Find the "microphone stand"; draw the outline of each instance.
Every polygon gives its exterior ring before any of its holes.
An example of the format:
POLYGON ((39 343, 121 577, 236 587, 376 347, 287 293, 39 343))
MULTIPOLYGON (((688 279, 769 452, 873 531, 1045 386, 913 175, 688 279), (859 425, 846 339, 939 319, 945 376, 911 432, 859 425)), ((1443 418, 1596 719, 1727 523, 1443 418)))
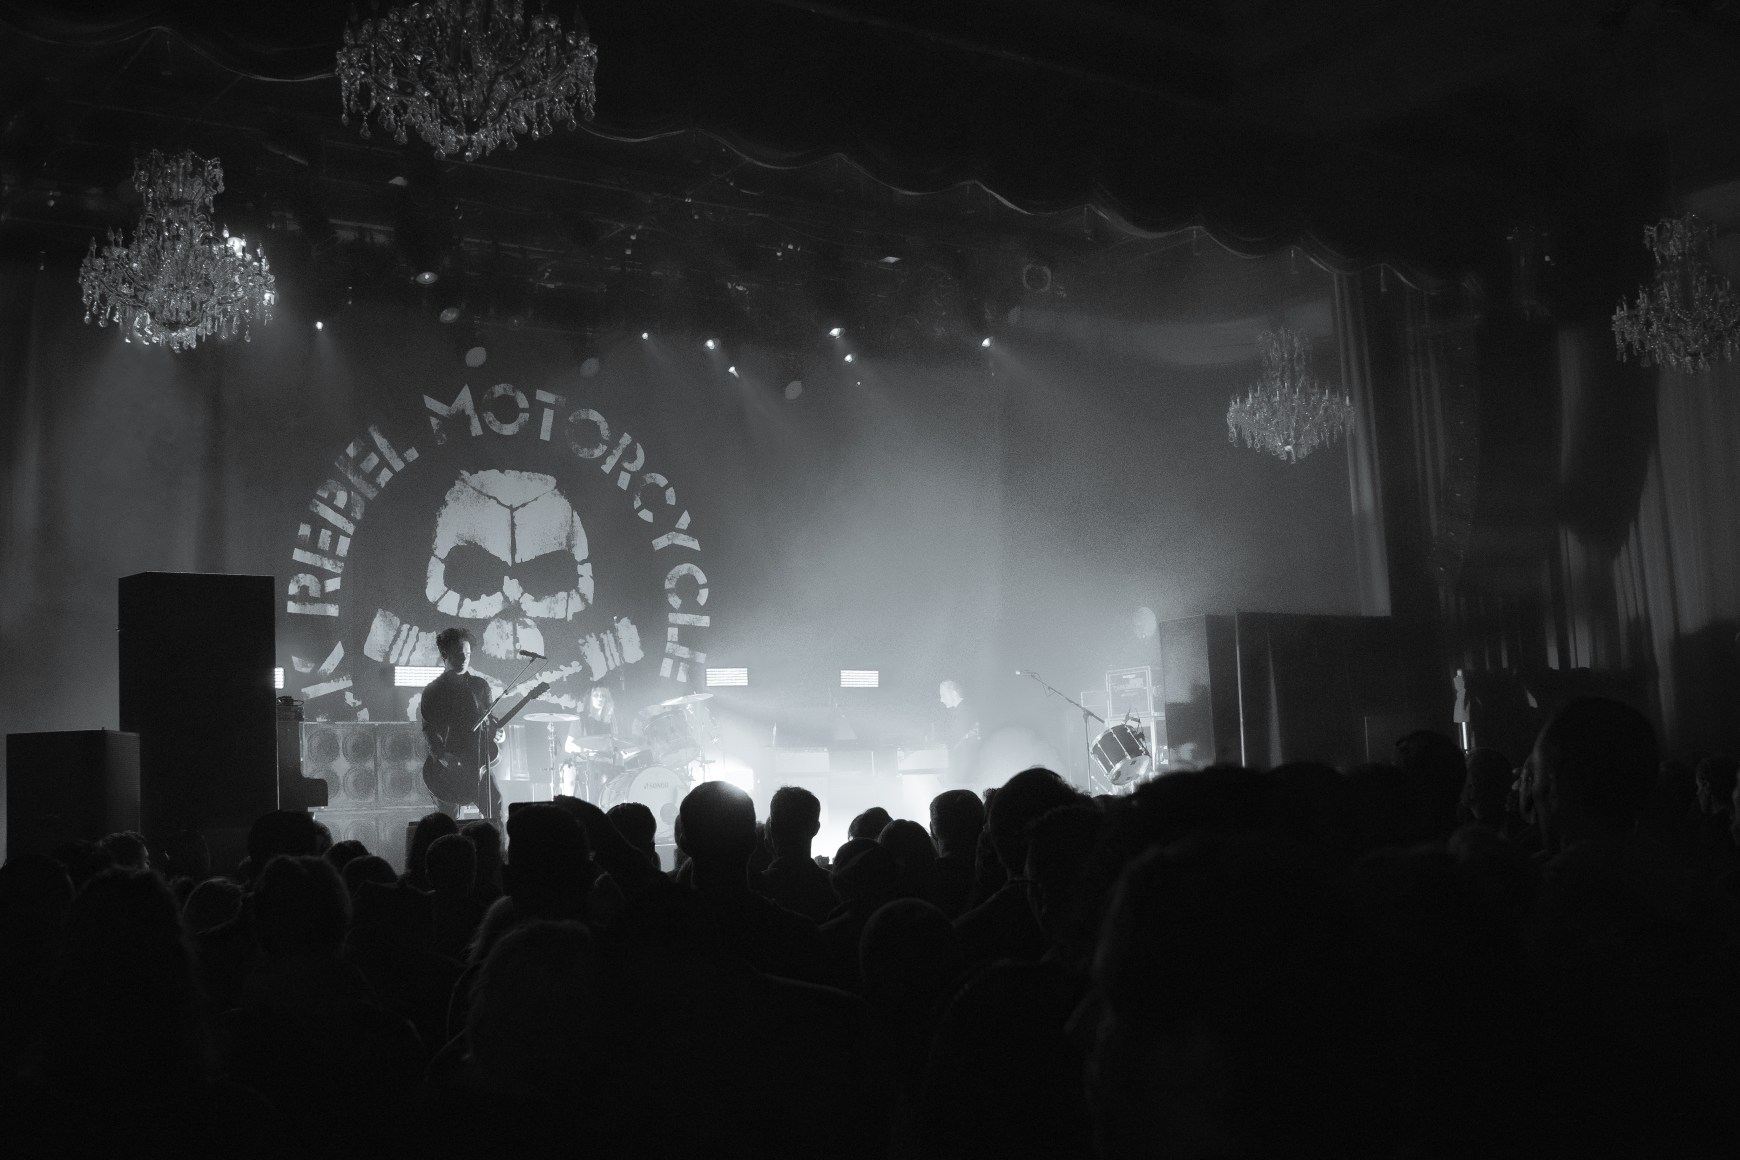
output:
POLYGON ((1084 748, 1090 755, 1089 781, 1092 781, 1092 764, 1091 759, 1092 743, 1092 722, 1097 721, 1102 725, 1106 724, 1105 720, 1080 703, 1044 681, 1035 671, 1021 670, 1016 674, 1030 678, 1042 687, 1048 695, 1055 696, 1082 712, 1084 735, 1084 748))
MULTIPOLYGON (((489 753, 488 745, 489 739, 478 736, 478 751, 483 757, 479 790, 479 813, 487 820, 496 820, 492 805, 493 775, 493 760, 489 753)), ((512 681, 504 684, 502 693, 496 697, 471 729, 472 733, 479 733, 492 718, 497 707, 508 695, 511 689, 521 681, 538 658, 528 658, 525 664, 512 681)))

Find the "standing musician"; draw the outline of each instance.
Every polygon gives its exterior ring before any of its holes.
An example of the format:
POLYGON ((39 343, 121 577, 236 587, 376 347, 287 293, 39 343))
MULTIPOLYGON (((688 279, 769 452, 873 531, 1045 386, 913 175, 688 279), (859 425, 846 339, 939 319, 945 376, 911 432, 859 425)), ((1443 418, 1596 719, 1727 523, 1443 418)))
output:
POLYGON ((951 678, 942 681, 938 688, 938 697, 941 707, 933 732, 936 739, 949 747, 951 777, 957 783, 969 780, 977 760, 981 733, 976 711, 965 698, 962 686, 958 680, 951 678))
POLYGON ((435 640, 446 669, 424 689, 420 711, 423 731, 428 743, 429 756, 424 765, 424 780, 442 812, 455 817, 462 805, 476 804, 488 819, 500 816, 500 791, 488 773, 488 764, 496 758, 502 735, 493 720, 475 729, 493 703, 489 683, 469 669, 474 639, 467 629, 455 627, 440 631, 435 640))

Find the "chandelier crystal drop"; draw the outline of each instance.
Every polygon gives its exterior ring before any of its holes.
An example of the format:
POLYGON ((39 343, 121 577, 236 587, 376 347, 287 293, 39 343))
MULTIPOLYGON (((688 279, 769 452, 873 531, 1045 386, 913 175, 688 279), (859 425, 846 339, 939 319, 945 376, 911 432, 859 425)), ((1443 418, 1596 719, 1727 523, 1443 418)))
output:
POLYGON ((1641 288, 1635 303, 1617 308, 1611 321, 1620 360, 1634 354, 1644 366, 1663 365, 1687 374, 1708 371, 1714 358, 1731 359, 1740 347, 1740 302, 1731 283, 1716 270, 1709 258, 1714 238, 1713 226, 1688 213, 1645 228, 1645 240, 1655 259, 1656 271, 1654 282, 1641 288))
POLYGON ((1345 432, 1353 420, 1352 401, 1318 382, 1309 368, 1309 337, 1296 330, 1284 328, 1259 335, 1263 367, 1262 376, 1243 398, 1233 398, 1226 413, 1230 440, 1295 463, 1345 432))
POLYGON ((239 331, 249 341, 253 321, 270 322, 276 282, 262 251, 249 254, 243 239, 214 229, 210 216, 215 196, 225 188, 218 159, 203 159, 188 151, 170 157, 156 150, 136 162, 133 182, 144 204, 130 244, 116 228, 100 252, 94 238, 79 273, 86 323, 122 326, 129 341, 164 345, 177 352, 192 349, 203 338, 229 339, 239 331))
POLYGON ((536 139, 552 132, 556 123, 575 129, 578 115, 590 119, 594 113, 597 49, 583 33, 563 30, 559 20, 541 7, 527 17, 523 0, 423 0, 347 27, 336 61, 346 125, 354 112, 366 138, 370 116, 401 145, 413 130, 441 157, 460 156, 471 163, 501 145, 513 150, 521 133, 536 139))

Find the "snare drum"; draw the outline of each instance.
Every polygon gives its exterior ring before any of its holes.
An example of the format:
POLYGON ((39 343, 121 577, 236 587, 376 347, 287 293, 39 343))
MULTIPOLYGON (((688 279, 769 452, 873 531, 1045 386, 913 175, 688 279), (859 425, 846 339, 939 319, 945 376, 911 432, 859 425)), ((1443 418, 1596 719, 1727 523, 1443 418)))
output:
POLYGON ((1112 784, 1120 786, 1128 784, 1147 774, 1153 766, 1146 741, 1140 729, 1127 723, 1120 723, 1103 730, 1092 746, 1090 752, 1095 763, 1112 784))

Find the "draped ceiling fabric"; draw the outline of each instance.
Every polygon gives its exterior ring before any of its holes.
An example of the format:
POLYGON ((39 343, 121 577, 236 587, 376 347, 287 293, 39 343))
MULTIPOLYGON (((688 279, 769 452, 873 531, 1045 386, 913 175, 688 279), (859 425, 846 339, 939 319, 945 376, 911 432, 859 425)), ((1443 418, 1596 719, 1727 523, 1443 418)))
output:
MULTIPOLYGON (((841 153, 896 190, 930 193, 974 180, 1029 213, 1092 204, 1139 230, 1161 231, 1200 221, 1233 247, 1263 250, 1300 241, 1357 264, 1386 261, 1453 281, 1469 268, 1493 268, 1517 205, 1586 190, 1615 167, 1584 168, 1577 141, 1551 122, 1537 74, 1513 58, 1524 92, 1501 92, 1434 120, 1433 76, 1462 62, 1490 69, 1492 42, 1580 62, 1564 101, 1621 99, 1654 65, 1640 49, 1612 54, 1585 6, 1568 0, 1527 5, 1484 3, 1433 19, 1390 12, 1387 5, 1248 6, 1201 3, 1158 15, 1138 4, 937 6, 925 0, 833 4, 809 0, 589 0, 579 8, 600 51, 598 118, 585 132, 632 141, 698 128, 764 166, 798 167, 841 153), (1344 44, 1351 56, 1392 54, 1380 68, 1348 63, 1327 76, 1312 71, 1344 44), (1327 128, 1358 113, 1352 129, 1327 128)), ((0 58, 21 79, 68 51, 104 54, 95 76, 142 53, 166 74, 203 60, 244 77, 312 91, 336 114, 333 48, 355 5, 348 0, 241 6, 222 0, 96 0, 47 6, 4 0, 0 19, 23 32, 0 58)), ((102 86, 63 85, 58 96, 101 102, 102 86)), ((14 88, 13 101, 32 99, 29 83, 14 88)), ((560 153, 565 132, 539 148, 560 153)))

